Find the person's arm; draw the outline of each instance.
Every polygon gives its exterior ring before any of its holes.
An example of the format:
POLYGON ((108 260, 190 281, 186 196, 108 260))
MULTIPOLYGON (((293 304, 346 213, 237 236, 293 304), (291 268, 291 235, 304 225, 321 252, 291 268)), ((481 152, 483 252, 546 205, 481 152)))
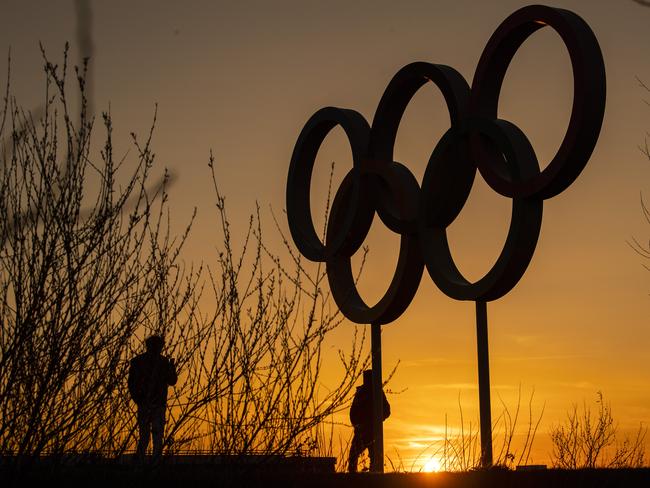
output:
POLYGON ((168 364, 168 376, 167 381, 168 385, 172 386, 176 384, 178 378, 177 377, 177 373, 174 360, 173 358, 167 358, 168 364))
POLYGON ((383 401, 383 418, 384 420, 388 418, 389 417, 391 413, 390 406, 384 393, 382 391, 383 401))
POLYGON ((351 406, 349 414, 350 421, 353 426, 360 424, 362 415, 361 409, 362 409, 360 397, 359 393, 357 392, 354 397, 351 406))
POLYGON ((128 378, 128 387, 131 397, 137 404, 139 400, 139 395, 137 377, 136 369, 133 362, 135 361, 131 360, 129 369, 128 378))

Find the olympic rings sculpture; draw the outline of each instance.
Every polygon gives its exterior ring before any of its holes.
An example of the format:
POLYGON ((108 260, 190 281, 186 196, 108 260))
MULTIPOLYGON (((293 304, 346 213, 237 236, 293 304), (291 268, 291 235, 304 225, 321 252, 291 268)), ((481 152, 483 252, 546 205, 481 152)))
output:
POLYGON ((595 35, 584 20, 569 10, 535 5, 522 8, 508 17, 491 36, 481 56, 470 88, 462 75, 449 66, 418 62, 407 65, 394 76, 380 99, 371 127, 357 111, 331 107, 320 109, 307 121, 298 138, 290 162, 286 194, 287 215, 291 234, 298 249, 310 261, 325 262, 332 295, 343 314, 353 322, 386 324, 398 318, 406 309, 415 295, 425 267, 438 288, 451 298, 459 300, 492 301, 508 293, 522 277, 533 256, 541 227, 543 200, 556 196, 572 184, 588 162, 599 136, 605 109, 606 83, 603 57, 595 35), (512 123, 497 118, 498 100, 504 76, 515 53, 530 35, 546 25, 557 32, 568 49, 574 77, 574 98, 568 128, 557 154, 541 171, 534 150, 522 131, 512 123), (493 191, 512 199, 511 223, 504 247, 492 269, 482 278, 472 284, 460 273, 451 255, 446 229, 457 217, 468 198, 477 169, 493 191), (410 171, 392 157, 399 122, 414 94, 429 81, 436 85, 444 97, 450 117, 450 127, 433 150, 420 186, 410 171), (375 212, 390 230, 400 235, 400 251, 395 273, 386 293, 375 306, 368 306, 358 294, 351 266, 351 257, 361 246, 369 231, 375 212), (318 149, 330 130, 338 125, 343 129, 351 145, 353 164, 336 193, 332 204, 324 244, 318 236, 311 217, 310 202, 311 175, 318 149))

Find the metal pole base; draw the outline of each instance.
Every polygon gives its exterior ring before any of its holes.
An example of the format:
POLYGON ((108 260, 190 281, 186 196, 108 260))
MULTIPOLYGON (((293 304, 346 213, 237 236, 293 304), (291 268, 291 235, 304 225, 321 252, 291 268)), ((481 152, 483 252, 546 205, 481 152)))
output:
POLYGON ((492 440, 491 431, 491 413, 490 390, 489 367, 488 328, 487 327, 487 302, 477 301, 476 306, 477 339, 478 359, 479 398, 480 418, 481 452, 481 468, 490 468, 493 464, 492 440))
POLYGON ((370 468, 371 472, 380 473, 384 472, 383 420, 383 402, 381 348, 381 324, 371 324, 371 348, 372 370, 373 410, 373 449, 371 450, 372 456, 370 468))

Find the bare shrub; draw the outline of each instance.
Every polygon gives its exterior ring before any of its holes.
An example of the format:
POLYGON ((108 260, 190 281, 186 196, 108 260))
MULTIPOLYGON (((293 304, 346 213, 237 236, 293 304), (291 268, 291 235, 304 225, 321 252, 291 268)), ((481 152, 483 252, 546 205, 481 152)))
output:
POLYGON ((37 456, 43 453, 95 452, 117 456, 133 448, 136 440, 135 408, 125 387, 129 361, 142 347, 142 339, 153 333, 164 335, 168 354, 175 357, 180 379, 170 393, 165 445, 168 452, 199 449, 211 453, 318 453, 332 448, 321 423, 347 405, 349 394, 368 361, 362 357, 365 334, 355 335, 348 350, 338 352, 342 372, 336 385, 324 386, 321 373, 326 336, 344 320, 329 304, 324 267, 306 268, 285 238, 288 266, 264 244, 259 207, 250 219, 242 248, 234 249, 225 203, 217 185, 212 157, 209 164, 213 178, 218 222, 224 234, 214 266, 186 264, 181 255, 193 218, 180 236, 171 232, 166 173, 159 184, 150 184, 155 157, 151 146, 155 119, 144 143, 132 134, 136 155, 135 169, 124 177, 123 162, 114 160, 111 114, 102 114, 106 136, 99 163, 91 154, 92 119, 87 114, 84 69, 75 72, 81 109, 73 118, 68 99, 67 48, 61 68, 45 60, 46 100, 41 117, 22 110, 7 88, 0 134, 5 143, 0 170, 0 451, 21 456, 37 456))
MULTIPOLYGON (((466 420, 459 395, 458 401, 459 415, 459 426, 450 426, 446 414, 444 437, 431 443, 422 450, 409 466, 405 465, 399 453, 396 454, 397 461, 391 463, 396 471, 421 471, 424 465, 423 460, 435 459, 441 471, 467 471, 481 468, 480 430, 478 421, 466 420)), ((543 405, 539 414, 533 413, 534 391, 529 395, 527 419, 522 430, 521 425, 521 385, 518 390, 517 401, 513 410, 500 398, 502 408, 501 413, 494 419, 492 427, 494 467, 512 469, 519 465, 529 463, 531 451, 544 411, 543 405), (514 437, 523 437, 522 441, 516 441, 514 437)))
MULTIPOLYGON (((528 463, 536 434, 544 412, 544 405, 538 415, 533 413, 534 389, 531 393, 528 402, 528 417, 522 434, 520 427, 521 396, 521 385, 518 390, 517 401, 513 412, 499 396, 502 407, 501 413, 494 419, 492 427, 494 466, 511 469, 519 465, 528 463), (524 435, 523 441, 516 443, 513 438, 519 435, 524 435)), ((469 422, 466 428, 459 397, 460 429, 456 432, 449 432, 446 427, 444 443, 442 449, 442 463, 445 470, 456 471, 465 471, 473 469, 478 469, 481 465, 481 456, 479 426, 478 422, 469 422)))
POLYGON ((328 333, 343 324, 343 318, 336 308, 331 307, 324 266, 315 266, 315 271, 307 272, 296 253, 285 238, 284 243, 291 260, 289 267, 264 244, 259 206, 250 218, 241 250, 233 249, 231 231, 224 198, 220 192, 215 174, 214 161, 211 156, 210 163, 216 199, 217 219, 223 235, 216 266, 210 269, 210 287, 213 292, 215 309, 205 346, 194 354, 194 362, 186 368, 192 385, 205 385, 204 391, 185 402, 185 411, 179 395, 178 415, 192 418, 194 426, 176 430, 186 430, 184 445, 213 452, 236 453, 294 453, 311 454, 331 450, 331 442, 321 424, 336 412, 346 408, 349 394, 368 362, 360 359, 366 335, 354 336, 349 352, 338 351, 342 371, 338 383, 327 388, 322 383, 323 347, 328 333), (196 439, 186 437, 192 431, 196 439))
POLYGON ((0 136, 5 141, 0 168, 0 450, 22 455, 102 448, 112 438, 116 414, 126 407, 122 387, 136 332, 155 309, 155 298, 161 293, 159 275, 172 269, 187 235, 168 240, 165 191, 166 177, 151 190, 147 188, 154 157, 150 147, 151 133, 141 145, 133 135, 137 156, 135 168, 118 187, 119 164, 113 158, 111 115, 102 115, 106 136, 99 164, 93 163, 90 150, 93 121, 87 118, 83 71, 75 70, 82 103, 78 126, 71 114, 66 81, 67 73, 67 47, 61 67, 45 59, 46 102, 41 118, 23 110, 6 89, 0 136), (92 195, 87 191, 90 174, 97 186, 92 195))
POLYGON ((625 436, 621 441, 618 436, 618 424, 614 421, 610 404, 604 401, 602 393, 598 392, 596 401, 598 408, 595 414, 584 402, 581 412, 576 404, 568 413, 566 421, 552 429, 550 434, 553 445, 552 462, 555 467, 569 469, 605 467, 619 468, 628 467, 640 467, 644 465, 646 428, 641 425, 633 438, 625 436))

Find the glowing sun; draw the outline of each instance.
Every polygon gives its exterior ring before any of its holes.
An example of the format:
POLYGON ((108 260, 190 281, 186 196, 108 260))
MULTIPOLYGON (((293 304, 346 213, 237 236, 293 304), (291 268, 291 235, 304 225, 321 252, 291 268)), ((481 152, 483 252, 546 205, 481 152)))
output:
POLYGON ((440 461, 436 458, 432 457, 425 463, 422 469, 423 472, 439 472, 441 469, 441 465, 440 461))

